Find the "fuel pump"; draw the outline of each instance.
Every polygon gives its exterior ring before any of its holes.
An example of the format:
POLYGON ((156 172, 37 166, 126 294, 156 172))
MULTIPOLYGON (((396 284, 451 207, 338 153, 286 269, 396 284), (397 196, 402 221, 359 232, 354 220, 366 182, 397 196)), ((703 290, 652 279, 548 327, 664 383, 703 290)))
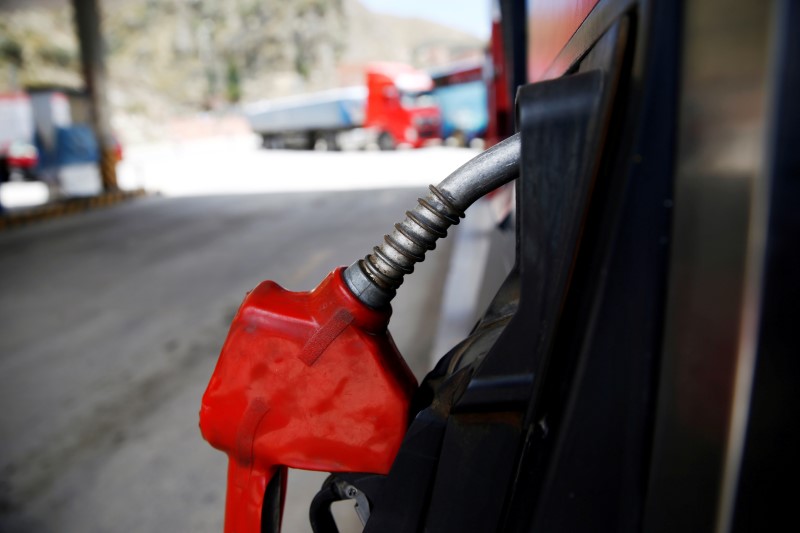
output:
POLYGON ((390 302, 404 278, 453 224, 457 224, 473 201, 519 175, 520 139, 516 134, 472 159, 430 190, 371 254, 349 266, 334 269, 316 288, 308 292, 290 292, 270 281, 264 281, 246 296, 236 315, 200 407, 201 434, 212 446, 226 453, 229 459, 225 517, 225 533, 279 532, 286 467, 321 471, 387 474, 408 428, 409 403, 417 383, 394 344, 387 328, 391 312, 390 302))

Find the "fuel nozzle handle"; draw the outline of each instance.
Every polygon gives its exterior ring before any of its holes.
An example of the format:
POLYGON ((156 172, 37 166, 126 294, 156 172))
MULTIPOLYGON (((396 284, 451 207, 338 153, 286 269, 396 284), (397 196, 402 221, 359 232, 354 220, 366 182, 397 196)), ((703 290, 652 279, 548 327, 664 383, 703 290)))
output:
POLYGON ((247 294, 234 319, 202 401, 199 419, 202 436, 214 447, 227 453, 229 462, 225 520, 225 533, 279 532, 283 493, 283 472, 287 467, 321 471, 387 474, 405 437, 416 381, 393 342, 387 328, 391 313, 389 302, 403 278, 446 231, 464 215, 464 210, 481 196, 517 176, 520 144, 516 135, 468 162, 431 190, 371 255, 346 269, 336 268, 312 291, 292 292, 266 280, 247 294), (268 493, 270 506, 263 506, 268 493))
POLYGON ((395 225, 392 233, 384 236, 384 243, 374 247, 372 253, 348 267, 344 273, 344 280, 348 287, 361 302, 373 308, 380 308, 389 303, 402 283, 405 275, 412 272, 416 263, 423 261, 426 252, 435 248, 435 242, 446 235, 450 225, 458 224, 466 209, 481 197, 518 176, 521 147, 519 134, 515 134, 475 157, 456 170, 436 186, 431 185, 427 196, 418 199, 418 205, 406 213, 406 219, 395 225))

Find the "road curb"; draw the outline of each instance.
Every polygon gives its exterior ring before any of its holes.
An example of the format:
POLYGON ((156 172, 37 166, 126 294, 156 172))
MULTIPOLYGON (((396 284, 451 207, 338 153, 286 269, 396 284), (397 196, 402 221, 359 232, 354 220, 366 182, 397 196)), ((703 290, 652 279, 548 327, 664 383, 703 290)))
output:
POLYGON ((0 217, 0 231, 6 230, 60 217, 109 206, 131 199, 144 196, 148 193, 143 189, 107 192, 96 196, 65 199, 39 206, 3 213, 0 217))

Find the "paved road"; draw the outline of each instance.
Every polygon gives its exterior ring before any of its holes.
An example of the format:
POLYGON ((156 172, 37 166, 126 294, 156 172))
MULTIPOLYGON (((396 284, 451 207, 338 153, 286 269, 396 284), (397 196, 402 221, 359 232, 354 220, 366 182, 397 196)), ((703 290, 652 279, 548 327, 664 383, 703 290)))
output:
MULTIPOLYGON (((149 198, 0 235, 0 417, 0 531, 104 532, 109 531, 221 531, 225 473, 225 457, 202 442, 196 425, 199 402, 230 321, 245 291, 266 277, 293 290, 309 289, 333 267, 350 262, 367 252, 416 199, 419 188, 374 191, 149 198)), ((395 302, 391 329, 400 348, 418 375, 426 370, 450 243, 446 240, 406 283, 395 302)), ((285 531, 304 531, 309 493, 322 480, 318 473, 290 477, 290 500, 298 504, 287 508, 285 531)))

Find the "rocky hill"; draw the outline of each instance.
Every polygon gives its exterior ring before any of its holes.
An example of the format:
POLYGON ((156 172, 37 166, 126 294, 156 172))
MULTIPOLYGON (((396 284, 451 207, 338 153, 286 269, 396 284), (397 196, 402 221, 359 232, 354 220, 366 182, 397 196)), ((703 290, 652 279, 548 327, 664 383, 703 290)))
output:
MULTIPOLYGON (((377 60, 401 61, 425 68, 480 53, 484 43, 471 35, 430 22, 372 13, 356 0, 148 0, 106 0, 102 3, 108 60, 111 104, 116 118, 123 122, 160 120, 178 114, 189 114, 201 109, 221 109, 240 101, 250 101, 360 82, 365 62, 377 60)), ((27 8, 23 3, 0 16, 0 93, 33 85, 59 85, 81 88, 79 57, 69 2, 52 3, 52 7, 27 8)))

